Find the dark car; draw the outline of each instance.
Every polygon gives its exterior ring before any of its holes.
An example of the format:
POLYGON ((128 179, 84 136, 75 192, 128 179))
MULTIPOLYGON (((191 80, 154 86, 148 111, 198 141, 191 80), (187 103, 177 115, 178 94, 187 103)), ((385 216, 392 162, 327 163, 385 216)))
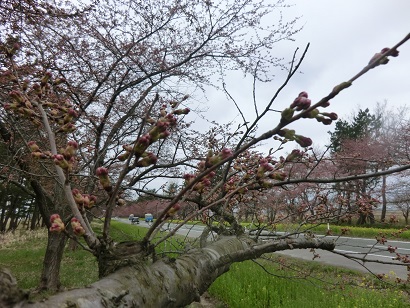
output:
POLYGON ((135 223, 139 224, 139 217, 135 216, 132 214, 129 216, 129 220, 131 221, 131 224, 135 224, 135 223))

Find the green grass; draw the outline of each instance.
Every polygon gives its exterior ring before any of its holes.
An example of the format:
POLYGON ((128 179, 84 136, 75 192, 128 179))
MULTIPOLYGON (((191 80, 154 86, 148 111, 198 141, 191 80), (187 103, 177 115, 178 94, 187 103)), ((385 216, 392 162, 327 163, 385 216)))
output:
MULTIPOLYGON (((410 303, 404 295, 406 285, 394 283, 390 284, 383 283, 369 276, 365 276, 361 273, 304 261, 272 255, 269 260, 259 260, 263 267, 251 261, 231 265, 231 270, 216 280, 210 288, 209 293, 224 302, 230 307, 336 307, 409 307, 410 303), (280 278, 290 276, 294 278, 280 278)), ((40 232, 27 232, 7 238, 1 238, 0 259, 0 267, 8 267, 16 277, 21 288, 32 289, 38 285, 46 242, 46 231, 40 232)), ((89 253, 79 249, 74 251, 66 250, 61 269, 61 281, 66 288, 79 287, 90 284, 98 279, 97 265, 94 257, 89 253)), ((138 240, 144 236, 147 229, 136 226, 113 221, 111 227, 112 234, 116 241, 138 240)), ((182 242, 181 238, 177 238, 161 245, 159 250, 168 251, 181 248, 182 242)), ((97 229, 102 226, 97 224, 97 229)))
POLYGON ((210 294, 226 303, 227 307, 235 308, 248 307, 258 308, 271 307, 302 307, 306 308, 315 307, 396 307, 410 307, 410 300, 405 297, 405 293, 398 287, 389 289, 389 284, 381 283, 377 280, 352 271, 305 262, 284 260, 284 258, 275 256, 270 262, 262 261, 263 268, 252 261, 248 261, 232 265, 230 271, 217 279, 208 290, 210 294), (289 268, 298 269, 297 273, 289 268))
MULTIPOLYGON (((403 227, 394 228, 390 226, 382 225, 381 227, 377 226, 351 226, 329 225, 330 231, 330 235, 339 236, 346 236, 368 238, 374 238, 379 237, 382 233, 387 239, 402 240, 410 240, 410 230, 403 229, 403 227), (343 229, 348 229, 348 232, 343 232, 343 229)), ((326 234, 328 230, 327 224, 313 225, 305 225, 301 226, 297 224, 276 224, 275 228, 267 227, 267 230, 275 230, 281 232, 287 232, 291 233, 296 232, 306 232, 307 230, 317 234, 326 234)), ((248 228, 252 228, 252 224, 245 224, 248 228)))

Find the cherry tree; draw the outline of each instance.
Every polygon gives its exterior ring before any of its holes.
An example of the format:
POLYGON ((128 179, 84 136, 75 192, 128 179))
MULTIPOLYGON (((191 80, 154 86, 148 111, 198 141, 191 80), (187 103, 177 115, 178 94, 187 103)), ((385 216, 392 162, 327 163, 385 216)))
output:
MULTIPOLYGON (((323 110, 330 105, 329 101, 369 70, 387 62, 389 57, 398 55, 398 48, 409 39, 409 35, 394 46, 377 53, 363 70, 349 80, 337 85, 322 99, 313 104, 306 91, 300 92, 289 106, 279 113, 276 126, 261 134, 256 134, 256 127, 262 118, 272 114, 272 106, 277 96, 298 70, 307 50, 298 59, 294 55, 283 84, 264 107, 256 106, 256 117, 248 122, 244 117, 237 130, 224 132, 221 139, 216 140, 216 134, 207 137, 207 142, 199 135, 189 131, 190 96, 183 92, 208 85, 213 74, 223 75, 227 70, 238 70, 254 74, 255 80, 269 80, 268 68, 282 64, 269 53, 273 43, 292 37, 294 22, 278 24, 278 28, 264 27, 264 19, 281 1, 274 5, 254 1, 236 0, 229 3, 166 1, 161 2, 117 1, 101 1, 84 8, 51 7, 41 2, 28 2, 16 9, 14 1, 4 2, 2 20, 13 17, 6 25, 2 42, 1 106, 4 112, 0 121, 3 141, 13 159, 13 172, 24 175, 36 198, 49 231, 49 237, 42 278, 44 288, 59 289, 58 269, 67 238, 82 238, 79 244, 97 258, 100 280, 87 288, 60 293, 41 303, 34 303, 37 307, 55 305, 126 305, 143 306, 148 303, 158 307, 180 307, 198 299, 214 280, 228 270, 232 263, 255 258, 265 253, 289 249, 316 248, 334 250, 334 242, 311 237, 297 238, 286 236, 263 243, 247 236, 231 210, 240 202, 250 203, 269 189, 304 182, 335 182, 335 178, 322 179, 310 178, 311 171, 293 179, 296 163, 305 160, 303 151, 295 151, 277 160, 271 153, 258 153, 255 147, 263 141, 293 142, 303 148, 310 148, 312 139, 286 127, 296 121, 316 121, 322 124, 329 124, 337 119, 337 114, 323 110), (143 238, 116 244, 110 235, 112 213, 115 207, 123 205, 128 193, 144 191, 148 182, 161 177, 167 179, 184 178, 184 186, 177 194, 163 195, 170 201, 143 238), (187 251, 171 262, 156 255, 157 246, 169 239, 185 222, 211 209, 219 224, 215 230, 211 224, 205 229, 202 239, 212 230, 219 234, 214 242, 200 241, 200 246, 187 251), (157 236, 164 224, 178 212, 181 201, 189 200, 197 205, 184 221, 162 236, 157 236), (102 235, 97 235, 90 220, 96 208, 105 210, 102 235)), ((28 307, 17 291, 4 273, 2 277, 2 297, 5 304, 17 303, 28 307)), ((319 215, 326 215, 326 210, 322 207, 319 215)))

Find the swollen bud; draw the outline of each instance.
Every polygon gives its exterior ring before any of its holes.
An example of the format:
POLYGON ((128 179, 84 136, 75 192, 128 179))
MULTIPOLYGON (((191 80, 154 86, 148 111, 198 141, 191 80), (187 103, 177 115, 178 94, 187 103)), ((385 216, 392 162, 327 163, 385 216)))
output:
POLYGON ((269 178, 279 181, 283 181, 285 180, 287 175, 285 174, 287 173, 281 172, 274 172, 269 175, 269 178))
POLYGON ((112 189, 111 183, 109 178, 108 175, 108 169, 103 167, 100 167, 96 169, 96 174, 99 178, 101 184, 104 190, 108 191, 109 193, 112 189))
POLYGON ((296 149, 294 150, 287 156, 286 161, 293 161, 297 159, 302 157, 303 155, 301 151, 296 149))
POLYGON ((118 156, 118 158, 120 161, 124 161, 127 160, 130 155, 130 152, 126 152, 118 156))
POLYGON ((283 110, 281 114, 281 122, 288 122, 292 119, 294 112, 295 111, 291 108, 287 108, 283 110))
POLYGON ((28 145, 31 152, 40 152, 40 148, 39 147, 36 143, 35 141, 31 141, 26 145, 28 145))
POLYGON ((136 164, 137 167, 147 167, 156 163, 158 159, 155 154, 154 154, 151 152, 147 152, 142 155, 143 158, 139 160, 136 164))
POLYGON ((294 139, 295 134, 295 130, 290 130, 292 129, 283 128, 285 129, 281 129, 278 133, 278 135, 287 139, 292 140, 294 139))
POLYGON ((41 80, 40 84, 43 88, 45 86, 52 76, 53 75, 49 72, 46 72, 42 79, 41 80))
POLYGON ((311 146, 313 142, 312 141, 310 138, 299 135, 295 135, 295 136, 294 140, 302 147, 307 147, 311 146))
POLYGON ((54 214, 50 216, 50 221, 51 225, 49 229, 50 232, 55 232, 59 233, 63 231, 65 228, 64 224, 61 219, 59 215, 58 214, 54 214))
POLYGON ((71 220, 71 226, 75 235, 81 236, 85 234, 85 231, 81 224, 77 218, 73 217, 71 220))
POLYGON ((172 206, 167 212, 165 218, 166 219, 170 217, 173 217, 177 212, 180 208, 180 205, 178 204, 176 204, 172 206))

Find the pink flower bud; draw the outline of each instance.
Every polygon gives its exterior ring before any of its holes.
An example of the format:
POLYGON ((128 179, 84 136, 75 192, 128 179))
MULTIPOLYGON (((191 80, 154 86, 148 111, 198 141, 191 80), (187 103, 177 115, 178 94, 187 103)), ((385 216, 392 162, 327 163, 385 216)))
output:
POLYGON ((335 113, 333 112, 326 115, 332 120, 337 120, 338 119, 338 115, 335 113))
POLYGON ((159 134, 159 139, 164 139, 171 135, 170 131, 166 130, 164 131, 163 132, 159 134))
POLYGON ((233 155, 232 150, 225 148, 221 150, 220 156, 223 158, 221 159, 225 159, 232 156, 233 155))
POLYGON ((108 174, 108 169, 104 167, 100 167, 96 169, 96 174, 98 177, 103 176, 109 175, 108 174))
POLYGON ((295 135, 295 141, 302 147, 307 147, 311 146, 313 142, 312 141, 310 138, 299 135, 295 135))
POLYGON ((81 224, 77 218, 73 217, 71 220, 71 226, 73 230, 73 231, 76 235, 81 236, 85 234, 85 231, 81 224))
POLYGON ((52 76, 53 75, 49 72, 46 72, 42 79, 41 80, 41 86, 44 87, 50 79, 52 76))
POLYGON ((149 152, 145 153, 143 154, 145 154, 143 158, 139 160, 136 164, 136 166, 141 167, 146 167, 152 165, 156 163, 158 159, 153 153, 149 152))
POLYGON ((123 145, 123 149, 128 152, 132 152, 133 150, 132 146, 128 145, 123 145))
POLYGON ((51 233, 52 232, 62 232, 65 228, 64 224, 61 219, 59 215, 58 214, 54 214, 50 216, 50 221, 51 225, 49 229, 51 233))
POLYGON ((287 174, 283 172, 273 172, 273 173, 269 175, 269 178, 279 181, 284 181, 286 178, 287 174))
POLYGON ((35 141, 31 141, 26 145, 28 145, 31 152, 40 152, 40 148, 39 147, 36 143, 35 141))
POLYGON ((311 104, 311 100, 303 96, 298 96, 290 106, 290 108, 295 108, 295 110, 299 111, 308 109, 309 108, 311 104))
POLYGON ((50 217, 50 221, 51 223, 54 222, 55 219, 61 219, 59 214, 52 214, 50 217))
POLYGON ((293 161, 303 156, 302 152, 299 150, 296 149, 294 150, 287 156, 286 161, 293 161))
POLYGON ((96 175, 99 177, 100 183, 104 190, 105 190, 108 192, 110 192, 112 190, 112 186, 110 180, 108 176, 108 169, 103 167, 100 167, 96 169, 96 175))
POLYGON ((66 82, 66 79, 62 78, 56 78, 53 83, 55 85, 59 85, 66 82))
POLYGON ((9 94, 10 97, 20 103, 24 101, 24 98, 20 92, 16 90, 12 90, 9 94))

